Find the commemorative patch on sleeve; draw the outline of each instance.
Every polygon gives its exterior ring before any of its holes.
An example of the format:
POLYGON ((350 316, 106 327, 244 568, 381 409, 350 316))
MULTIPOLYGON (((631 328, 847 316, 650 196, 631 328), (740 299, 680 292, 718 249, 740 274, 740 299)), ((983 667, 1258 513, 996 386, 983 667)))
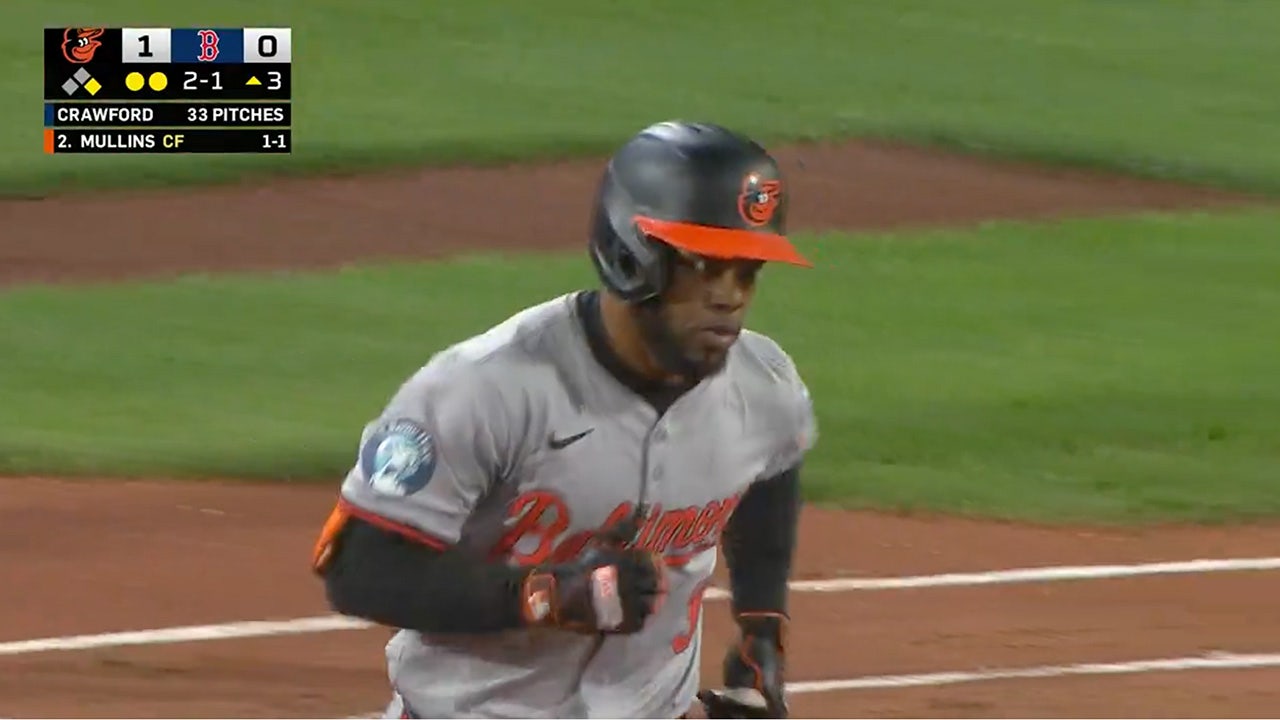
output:
POLYGON ((436 455, 432 437, 418 422, 403 418, 382 420, 367 434, 360 451, 360 465, 366 484, 379 493, 395 496, 408 496, 422 490, 430 480, 436 466, 436 455))

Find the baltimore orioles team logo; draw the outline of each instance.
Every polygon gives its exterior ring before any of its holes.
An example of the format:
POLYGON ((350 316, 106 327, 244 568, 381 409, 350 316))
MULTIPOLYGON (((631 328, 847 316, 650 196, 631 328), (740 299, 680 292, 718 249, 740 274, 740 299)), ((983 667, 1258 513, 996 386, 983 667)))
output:
POLYGON ((765 180, 755 173, 749 173, 744 178, 741 191, 738 197, 738 209, 741 216, 749 225, 762 226, 771 222, 781 201, 783 189, 781 180, 765 180))
POLYGON ((74 64, 86 64, 92 60, 96 51, 102 44, 98 39, 106 31, 102 28, 67 28, 64 32, 64 39, 62 45, 62 52, 66 60, 74 64))

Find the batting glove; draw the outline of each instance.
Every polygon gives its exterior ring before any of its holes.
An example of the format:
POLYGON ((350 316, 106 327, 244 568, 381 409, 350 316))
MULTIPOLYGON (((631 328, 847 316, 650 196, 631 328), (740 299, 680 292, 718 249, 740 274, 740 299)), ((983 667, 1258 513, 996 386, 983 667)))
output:
POLYGON ((728 650, 723 665, 725 688, 701 691, 697 694, 708 718, 786 718, 790 715, 784 694, 785 644, 786 616, 774 613, 742 613, 736 618, 740 629, 740 638, 737 644, 728 650))
POLYGON ((597 546, 589 548, 577 561, 537 568, 527 576, 521 589, 522 606, 526 622, 532 625, 551 626, 582 633, 628 634, 638 632, 649 616, 658 609, 666 590, 665 566, 660 556, 647 551, 614 547, 597 546))

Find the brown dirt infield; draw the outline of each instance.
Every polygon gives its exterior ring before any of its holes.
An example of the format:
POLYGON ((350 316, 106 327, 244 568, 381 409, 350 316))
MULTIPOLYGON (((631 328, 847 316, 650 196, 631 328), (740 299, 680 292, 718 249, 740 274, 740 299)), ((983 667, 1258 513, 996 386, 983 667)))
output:
MULTIPOLYGON (((185 272, 329 267, 366 258, 414 258, 495 248, 515 251, 579 247, 598 161, 576 161, 531 168, 429 170, 376 177, 279 181, 255 186, 92 195, 0 203, 0 284, 110 280, 185 272), (93 217, 93 235, 67 231, 67 217, 93 217)), ((3 569, 0 641, 323 614, 327 611, 319 586, 306 570, 310 544, 331 503, 335 487, 0 478, 0 565, 3 569)), ((1062 582, 795 595, 790 679, 799 681, 1178 657, 1214 652, 1280 652, 1280 573, 1241 572, 1062 582)), ((381 650, 386 630, 352 630, 290 636, 0 655, 0 717, 340 717, 377 711, 388 699, 381 650)), ((883 228, 1243 203, 1250 199, 1198 188, 979 160, 883 143, 794 147, 780 151, 792 177, 795 225, 806 228, 883 228)), ((1038 566, 1280 556, 1280 527, 1100 529, 1035 527, 935 517, 901 517, 808 508, 804 520, 798 578, 932 574, 1038 566)), ((795 716, 968 717, 1267 717, 1280 711, 1280 669, 1272 668, 1055 677, 813 693, 794 696, 795 716)), ((729 630, 722 602, 708 611, 706 672, 711 683, 729 630)))

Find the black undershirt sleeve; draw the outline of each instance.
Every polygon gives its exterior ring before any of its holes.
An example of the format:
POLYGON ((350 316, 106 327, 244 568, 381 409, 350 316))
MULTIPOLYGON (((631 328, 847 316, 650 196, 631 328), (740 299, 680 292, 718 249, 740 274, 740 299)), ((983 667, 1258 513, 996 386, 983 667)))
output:
POLYGON ((392 627, 431 633, 490 633, 523 626, 519 599, 520 584, 528 571, 498 563, 488 563, 451 548, 443 552, 353 517, 341 534, 323 575, 329 604, 337 612, 392 627))
MULTIPOLYGON (((334 611, 384 625, 430 633, 492 633, 523 626, 519 597, 520 585, 528 570, 481 560, 453 549, 440 551, 352 516, 336 542, 334 552, 323 572, 328 600, 334 611)), ((800 503, 798 467, 754 484, 745 494, 724 530, 724 552, 730 576, 733 612, 787 612, 787 588, 796 538, 800 503)))
POLYGON ((787 614, 788 585, 796 541, 800 506, 799 465, 777 475, 755 483, 746 492, 726 526, 723 537, 723 548, 730 577, 733 613, 756 612, 787 614))

